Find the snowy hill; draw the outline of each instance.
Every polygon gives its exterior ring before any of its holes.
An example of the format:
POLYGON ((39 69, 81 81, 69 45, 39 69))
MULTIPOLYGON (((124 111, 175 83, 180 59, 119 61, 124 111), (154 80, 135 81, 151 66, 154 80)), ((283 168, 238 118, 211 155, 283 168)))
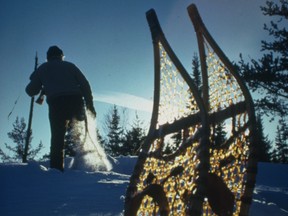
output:
MULTIPOLYGON (((123 207, 125 191, 132 171, 137 158, 133 157, 120 157, 112 160, 114 170, 107 172, 88 172, 66 168, 65 172, 62 173, 56 170, 47 168, 47 163, 38 163, 34 162, 27 164, 0 164, 0 215, 5 216, 48 216, 52 215, 71 216, 104 216, 121 215, 123 207)), ((259 163, 259 168, 252 206, 250 211, 250 215, 255 216, 288 216, 288 165, 263 163, 259 163)))

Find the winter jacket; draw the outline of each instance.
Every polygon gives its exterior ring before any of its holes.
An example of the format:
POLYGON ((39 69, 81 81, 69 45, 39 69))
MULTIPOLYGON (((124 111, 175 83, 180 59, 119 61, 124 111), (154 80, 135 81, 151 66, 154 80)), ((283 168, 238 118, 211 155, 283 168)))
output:
POLYGON ((53 59, 39 66, 37 70, 32 73, 30 77, 30 82, 26 88, 26 93, 30 96, 36 95, 43 89, 47 98, 47 102, 52 99, 58 96, 71 95, 82 95, 85 99, 86 103, 93 103, 92 92, 89 83, 79 68, 72 63, 58 59, 53 59))

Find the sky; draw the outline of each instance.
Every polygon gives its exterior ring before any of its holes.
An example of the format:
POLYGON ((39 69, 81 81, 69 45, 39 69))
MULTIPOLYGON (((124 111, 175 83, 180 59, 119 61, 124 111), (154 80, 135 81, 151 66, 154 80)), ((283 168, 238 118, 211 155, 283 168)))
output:
MULTIPOLYGON (((30 103, 30 99, 25 92, 25 88, 29 81, 29 77, 34 68, 34 59, 37 51, 39 64, 46 62, 46 52, 51 45, 58 45, 64 52, 65 60, 72 62, 78 66, 89 81, 93 92, 97 114, 97 127, 102 128, 104 117, 113 104, 128 108, 129 114, 129 120, 133 120, 136 112, 145 122, 145 126, 149 126, 152 108, 154 78, 153 63, 153 49, 150 31, 146 19, 145 14, 149 9, 154 8, 165 35, 172 48, 186 69, 189 71, 194 53, 198 52, 195 32, 187 12, 187 8, 190 4, 195 3, 208 30, 231 61, 239 61, 239 54, 242 53, 245 59, 256 58, 261 54, 261 41, 268 35, 263 29, 264 24, 270 20, 261 14, 260 5, 264 5, 265 0, 220 0, 216 1, 206 0, 147 0, 143 1, 127 0, 34 0, 0 0, 0 99, 0 147, 3 148, 4 144, 12 142, 6 134, 12 130, 12 125, 18 115, 28 121, 30 103), (8 117, 12 110, 12 114, 8 117)), ((33 137, 32 145, 37 145, 41 140, 48 152, 50 146, 50 130, 47 104, 39 105, 35 104, 32 123, 33 137)))

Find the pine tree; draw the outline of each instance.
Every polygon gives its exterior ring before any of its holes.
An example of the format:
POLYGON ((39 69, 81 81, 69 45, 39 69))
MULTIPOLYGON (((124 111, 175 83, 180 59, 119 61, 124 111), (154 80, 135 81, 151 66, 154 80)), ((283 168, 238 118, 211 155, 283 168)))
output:
POLYGON ((274 148, 271 153, 271 158, 270 156, 271 160, 270 158, 271 162, 276 163, 278 163, 279 162, 277 156, 277 150, 274 148))
POLYGON ((127 131, 125 135, 123 147, 121 149, 121 154, 124 155, 138 155, 139 153, 139 151, 138 151, 145 138, 145 132, 143 128, 143 123, 139 118, 139 117, 136 112, 136 116, 134 121, 132 125, 132 128, 128 131, 127 131))
POLYGON ((224 122, 221 122, 213 126, 212 131, 212 133, 211 144, 215 146, 219 146, 225 142, 226 140, 226 134, 224 122))
POLYGON ((258 160, 261 162, 268 162, 272 161, 271 148, 271 141, 269 141, 268 136, 268 135, 264 136, 263 120, 260 114, 258 115, 257 116, 256 125, 258 136, 257 151, 258 149, 258 160))
POLYGON ((73 124, 71 121, 68 125, 64 140, 65 144, 64 149, 65 153, 65 157, 69 156, 70 157, 74 157, 76 154, 75 147, 76 149, 77 141, 75 140, 79 139, 80 135, 80 133, 75 130, 73 130, 73 124))
POLYGON ((194 55, 192 61, 192 77, 194 81, 194 83, 197 88, 199 93, 201 93, 202 79, 201 80, 200 66, 199 59, 197 53, 194 53, 194 55))
POLYGON ((262 51, 264 52, 263 57, 258 60, 252 59, 251 64, 245 63, 241 55, 240 68, 240 72, 254 93, 255 92, 263 96, 256 101, 256 106, 258 110, 267 115, 271 114, 271 119, 274 119, 275 114, 279 116, 288 116, 288 68, 288 33, 286 28, 288 17, 288 0, 281 0, 278 2, 270 1, 266 1, 266 5, 260 8, 265 16, 270 16, 272 20, 269 25, 264 24, 264 29, 271 36, 271 40, 267 41, 262 41, 262 51))
POLYGON ((114 105, 112 110, 106 116, 106 122, 108 130, 106 143, 105 146, 105 150, 112 156, 116 156, 120 155, 121 149, 123 145, 123 134, 124 130, 123 129, 120 125, 120 116, 117 109, 116 105, 114 105))
MULTIPOLYGON (((3 162, 4 161, 22 161, 24 152, 25 141, 27 133, 26 126, 26 124, 24 118, 19 119, 18 115, 15 121, 13 124, 13 128, 11 132, 8 132, 8 137, 17 145, 13 147, 5 142, 5 146, 7 150, 12 152, 14 154, 11 156, 7 155, 1 148, 0 151, 0 156, 3 162)), ((31 148, 31 145, 32 137, 31 135, 29 142, 29 149, 27 157, 28 157, 28 160, 33 160, 39 153, 43 148, 43 145, 41 140, 40 142, 36 148, 31 148)))
POLYGON ((279 125, 277 127, 277 132, 275 140, 276 150, 276 157, 278 162, 283 163, 288 163, 288 135, 287 130, 288 132, 288 126, 285 120, 284 119, 280 119, 279 121, 279 125))

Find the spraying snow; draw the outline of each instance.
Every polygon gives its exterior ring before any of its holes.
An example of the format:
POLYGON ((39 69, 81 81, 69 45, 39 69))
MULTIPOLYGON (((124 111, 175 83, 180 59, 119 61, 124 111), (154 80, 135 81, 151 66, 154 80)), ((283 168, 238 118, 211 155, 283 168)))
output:
POLYGON ((71 163, 71 168, 76 169, 88 171, 110 171, 112 168, 112 166, 108 159, 104 150, 98 141, 96 129, 96 122, 94 117, 90 111, 86 111, 87 122, 84 121, 80 122, 79 121, 75 122, 74 130, 75 129, 74 133, 79 134, 78 138, 76 150, 76 155, 71 163))

